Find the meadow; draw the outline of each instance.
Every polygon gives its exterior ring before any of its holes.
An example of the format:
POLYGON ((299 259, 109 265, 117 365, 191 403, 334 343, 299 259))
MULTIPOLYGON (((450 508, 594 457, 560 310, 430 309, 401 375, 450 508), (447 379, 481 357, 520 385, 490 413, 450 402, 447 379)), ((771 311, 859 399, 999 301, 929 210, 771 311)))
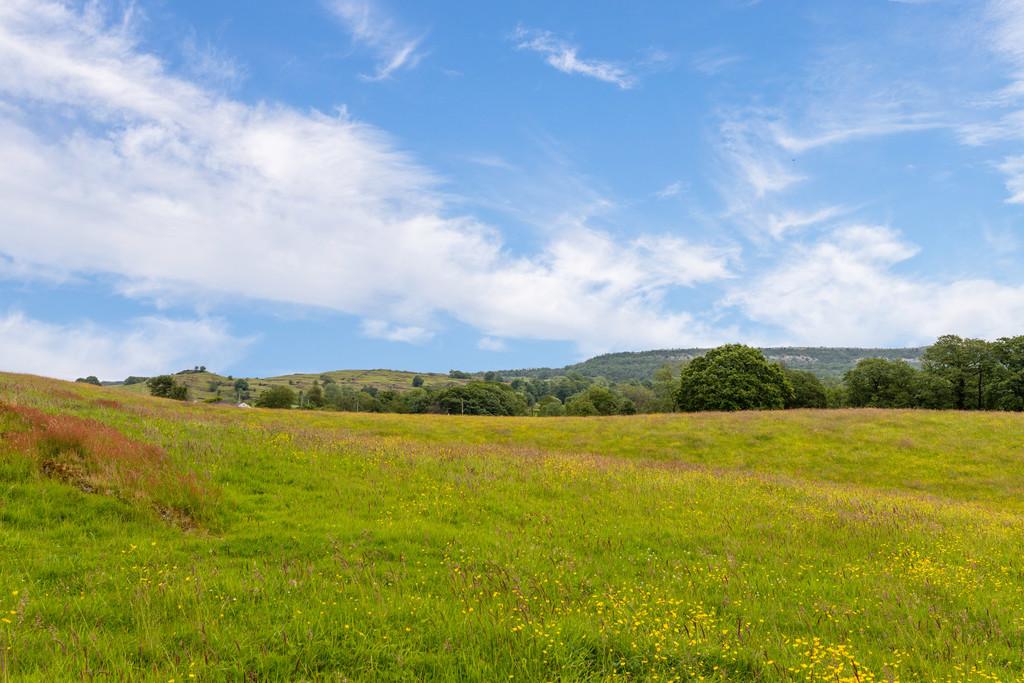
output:
POLYGON ((120 390, 0 373, 0 680, 194 680, 763 681, 1024 681, 1024 416, 1010 413, 855 410, 568 418, 497 418, 253 410, 161 400, 120 390))

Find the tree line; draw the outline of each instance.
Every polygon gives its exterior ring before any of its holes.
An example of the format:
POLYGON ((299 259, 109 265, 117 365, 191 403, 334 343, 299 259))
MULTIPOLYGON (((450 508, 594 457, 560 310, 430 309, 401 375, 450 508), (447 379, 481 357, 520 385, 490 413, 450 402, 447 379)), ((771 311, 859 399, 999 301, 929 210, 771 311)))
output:
MULTIPOLYGON (((507 382, 497 373, 487 373, 481 377, 452 369, 450 378, 469 382, 441 387, 426 386, 423 377, 416 375, 407 390, 341 386, 326 374, 304 391, 278 384, 258 394, 254 404, 261 407, 366 412, 422 413, 477 415, 599 416, 682 411, 718 411, 861 407, 1024 411, 1024 336, 1002 338, 992 342, 946 334, 924 350, 919 368, 903 360, 887 358, 863 358, 840 378, 823 380, 810 371, 792 369, 766 358, 760 350, 739 344, 721 346, 680 365, 663 365, 650 380, 617 383, 573 372, 546 378, 515 378, 507 382)), ((152 395, 186 400, 188 391, 167 375, 147 379, 152 395)), ((249 398, 247 381, 236 380, 233 387, 237 399, 249 398)))

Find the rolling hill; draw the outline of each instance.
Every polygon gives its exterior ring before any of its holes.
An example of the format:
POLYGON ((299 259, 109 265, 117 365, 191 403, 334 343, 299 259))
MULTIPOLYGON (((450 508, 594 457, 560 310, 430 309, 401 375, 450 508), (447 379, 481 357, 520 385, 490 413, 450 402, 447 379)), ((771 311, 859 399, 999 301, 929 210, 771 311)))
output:
MULTIPOLYGON (((590 377, 601 376, 615 382, 648 380, 661 367, 667 364, 679 365, 688 360, 706 353, 708 349, 690 348, 611 353, 597 356, 582 362, 558 368, 540 368, 505 370, 499 372, 504 378, 525 377, 544 379, 573 372, 590 377)), ((897 360, 904 360, 914 365, 918 365, 925 347, 888 349, 878 348, 784 347, 767 347, 761 349, 768 358, 794 369, 811 371, 822 379, 836 379, 862 359, 876 357, 897 360)))
MULTIPOLYGON (((358 390, 371 387, 380 390, 407 390, 412 388, 413 377, 420 376, 424 381, 424 386, 439 387, 465 383, 469 380, 451 378, 446 374, 373 369, 369 370, 339 370, 320 373, 300 373, 264 378, 245 378, 249 385, 249 391, 253 398, 272 386, 281 385, 288 386, 297 391, 308 391, 315 381, 323 385, 326 378, 343 387, 348 387, 358 390)), ((235 378, 211 372, 198 372, 190 370, 174 374, 175 382, 189 387, 189 396, 196 400, 215 400, 219 397, 228 402, 236 396, 233 387, 235 378)), ((117 383, 108 383, 112 388, 140 395, 148 395, 148 388, 144 381, 131 384, 117 383)))

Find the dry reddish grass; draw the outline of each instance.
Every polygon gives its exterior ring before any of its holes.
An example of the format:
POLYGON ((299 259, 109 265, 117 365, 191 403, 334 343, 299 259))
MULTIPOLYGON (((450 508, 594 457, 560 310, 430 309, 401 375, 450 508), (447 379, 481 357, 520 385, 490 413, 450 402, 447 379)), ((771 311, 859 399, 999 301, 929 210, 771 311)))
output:
POLYGON ((196 510, 209 493, 192 472, 179 471, 165 451, 157 446, 130 439, 116 429, 93 420, 65 414, 48 414, 34 408, 0 402, 0 414, 13 421, 15 429, 4 435, 4 440, 13 449, 33 459, 42 475, 73 485, 85 492, 112 496, 125 501, 148 503, 167 521, 189 528, 197 526, 196 510))

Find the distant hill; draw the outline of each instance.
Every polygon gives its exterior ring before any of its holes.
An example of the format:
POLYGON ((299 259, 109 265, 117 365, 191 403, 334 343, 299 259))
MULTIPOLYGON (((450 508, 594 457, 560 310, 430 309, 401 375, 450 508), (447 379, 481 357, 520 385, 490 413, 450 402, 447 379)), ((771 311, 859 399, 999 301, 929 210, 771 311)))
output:
MULTIPOLYGON (((572 372, 591 377, 601 376, 615 382, 632 381, 642 381, 651 378, 656 370, 666 364, 680 364, 706 353, 708 349, 691 348, 612 353, 597 356, 582 362, 560 368, 536 368, 500 371, 500 375, 506 379, 520 377, 543 379, 572 372)), ((810 371, 823 379, 838 378, 861 359, 878 357, 888 359, 903 360, 918 366, 925 347, 889 349, 873 348, 783 347, 770 347, 761 349, 769 359, 791 368, 810 371)))
MULTIPOLYGON (((518 377, 544 379, 574 372, 587 377, 604 377, 614 382, 642 381, 652 378, 656 370, 666 364, 679 365, 705 353, 707 349, 671 349, 603 354, 579 363, 559 368, 534 368, 497 371, 496 375, 507 381, 518 377)), ((446 374, 378 369, 366 370, 339 370, 320 373, 300 373, 268 378, 248 378, 250 396, 255 397, 274 385, 286 385, 297 391, 307 391, 316 380, 323 384, 326 377, 344 387, 404 391, 412 388, 412 379, 418 375, 424 379, 424 386, 437 388, 469 382, 471 378, 453 378, 446 374)), ((806 347, 762 348, 768 358, 791 368, 811 371, 823 379, 836 379, 863 358, 877 357, 904 360, 918 366, 924 348, 878 349, 806 347)), ((205 371, 187 370, 175 374, 175 381, 188 387, 190 397, 199 400, 232 400, 235 395, 233 387, 234 378, 205 371)), ((104 382, 104 384, 140 394, 150 393, 144 377, 132 377, 129 382, 104 382)), ((473 373, 471 379, 482 379, 485 373, 473 373)))
MULTIPOLYGON (((254 398, 273 385, 287 385, 297 391, 308 391, 316 380, 323 386, 325 376, 342 387, 350 387, 357 390, 370 387, 380 390, 406 390, 412 388, 412 379, 418 375, 424 379, 424 386, 437 388, 454 384, 464 384, 467 380, 454 379, 445 374, 378 369, 366 370, 339 370, 320 373, 299 373, 269 378, 245 378, 249 385, 249 393, 254 398)), ((198 400, 211 400, 219 398, 230 402, 234 397, 234 378, 204 371, 198 372, 192 370, 175 373, 175 381, 188 387, 190 398, 198 400)), ((104 383, 139 394, 149 394, 149 389, 143 378, 132 378, 134 383, 104 383)))

